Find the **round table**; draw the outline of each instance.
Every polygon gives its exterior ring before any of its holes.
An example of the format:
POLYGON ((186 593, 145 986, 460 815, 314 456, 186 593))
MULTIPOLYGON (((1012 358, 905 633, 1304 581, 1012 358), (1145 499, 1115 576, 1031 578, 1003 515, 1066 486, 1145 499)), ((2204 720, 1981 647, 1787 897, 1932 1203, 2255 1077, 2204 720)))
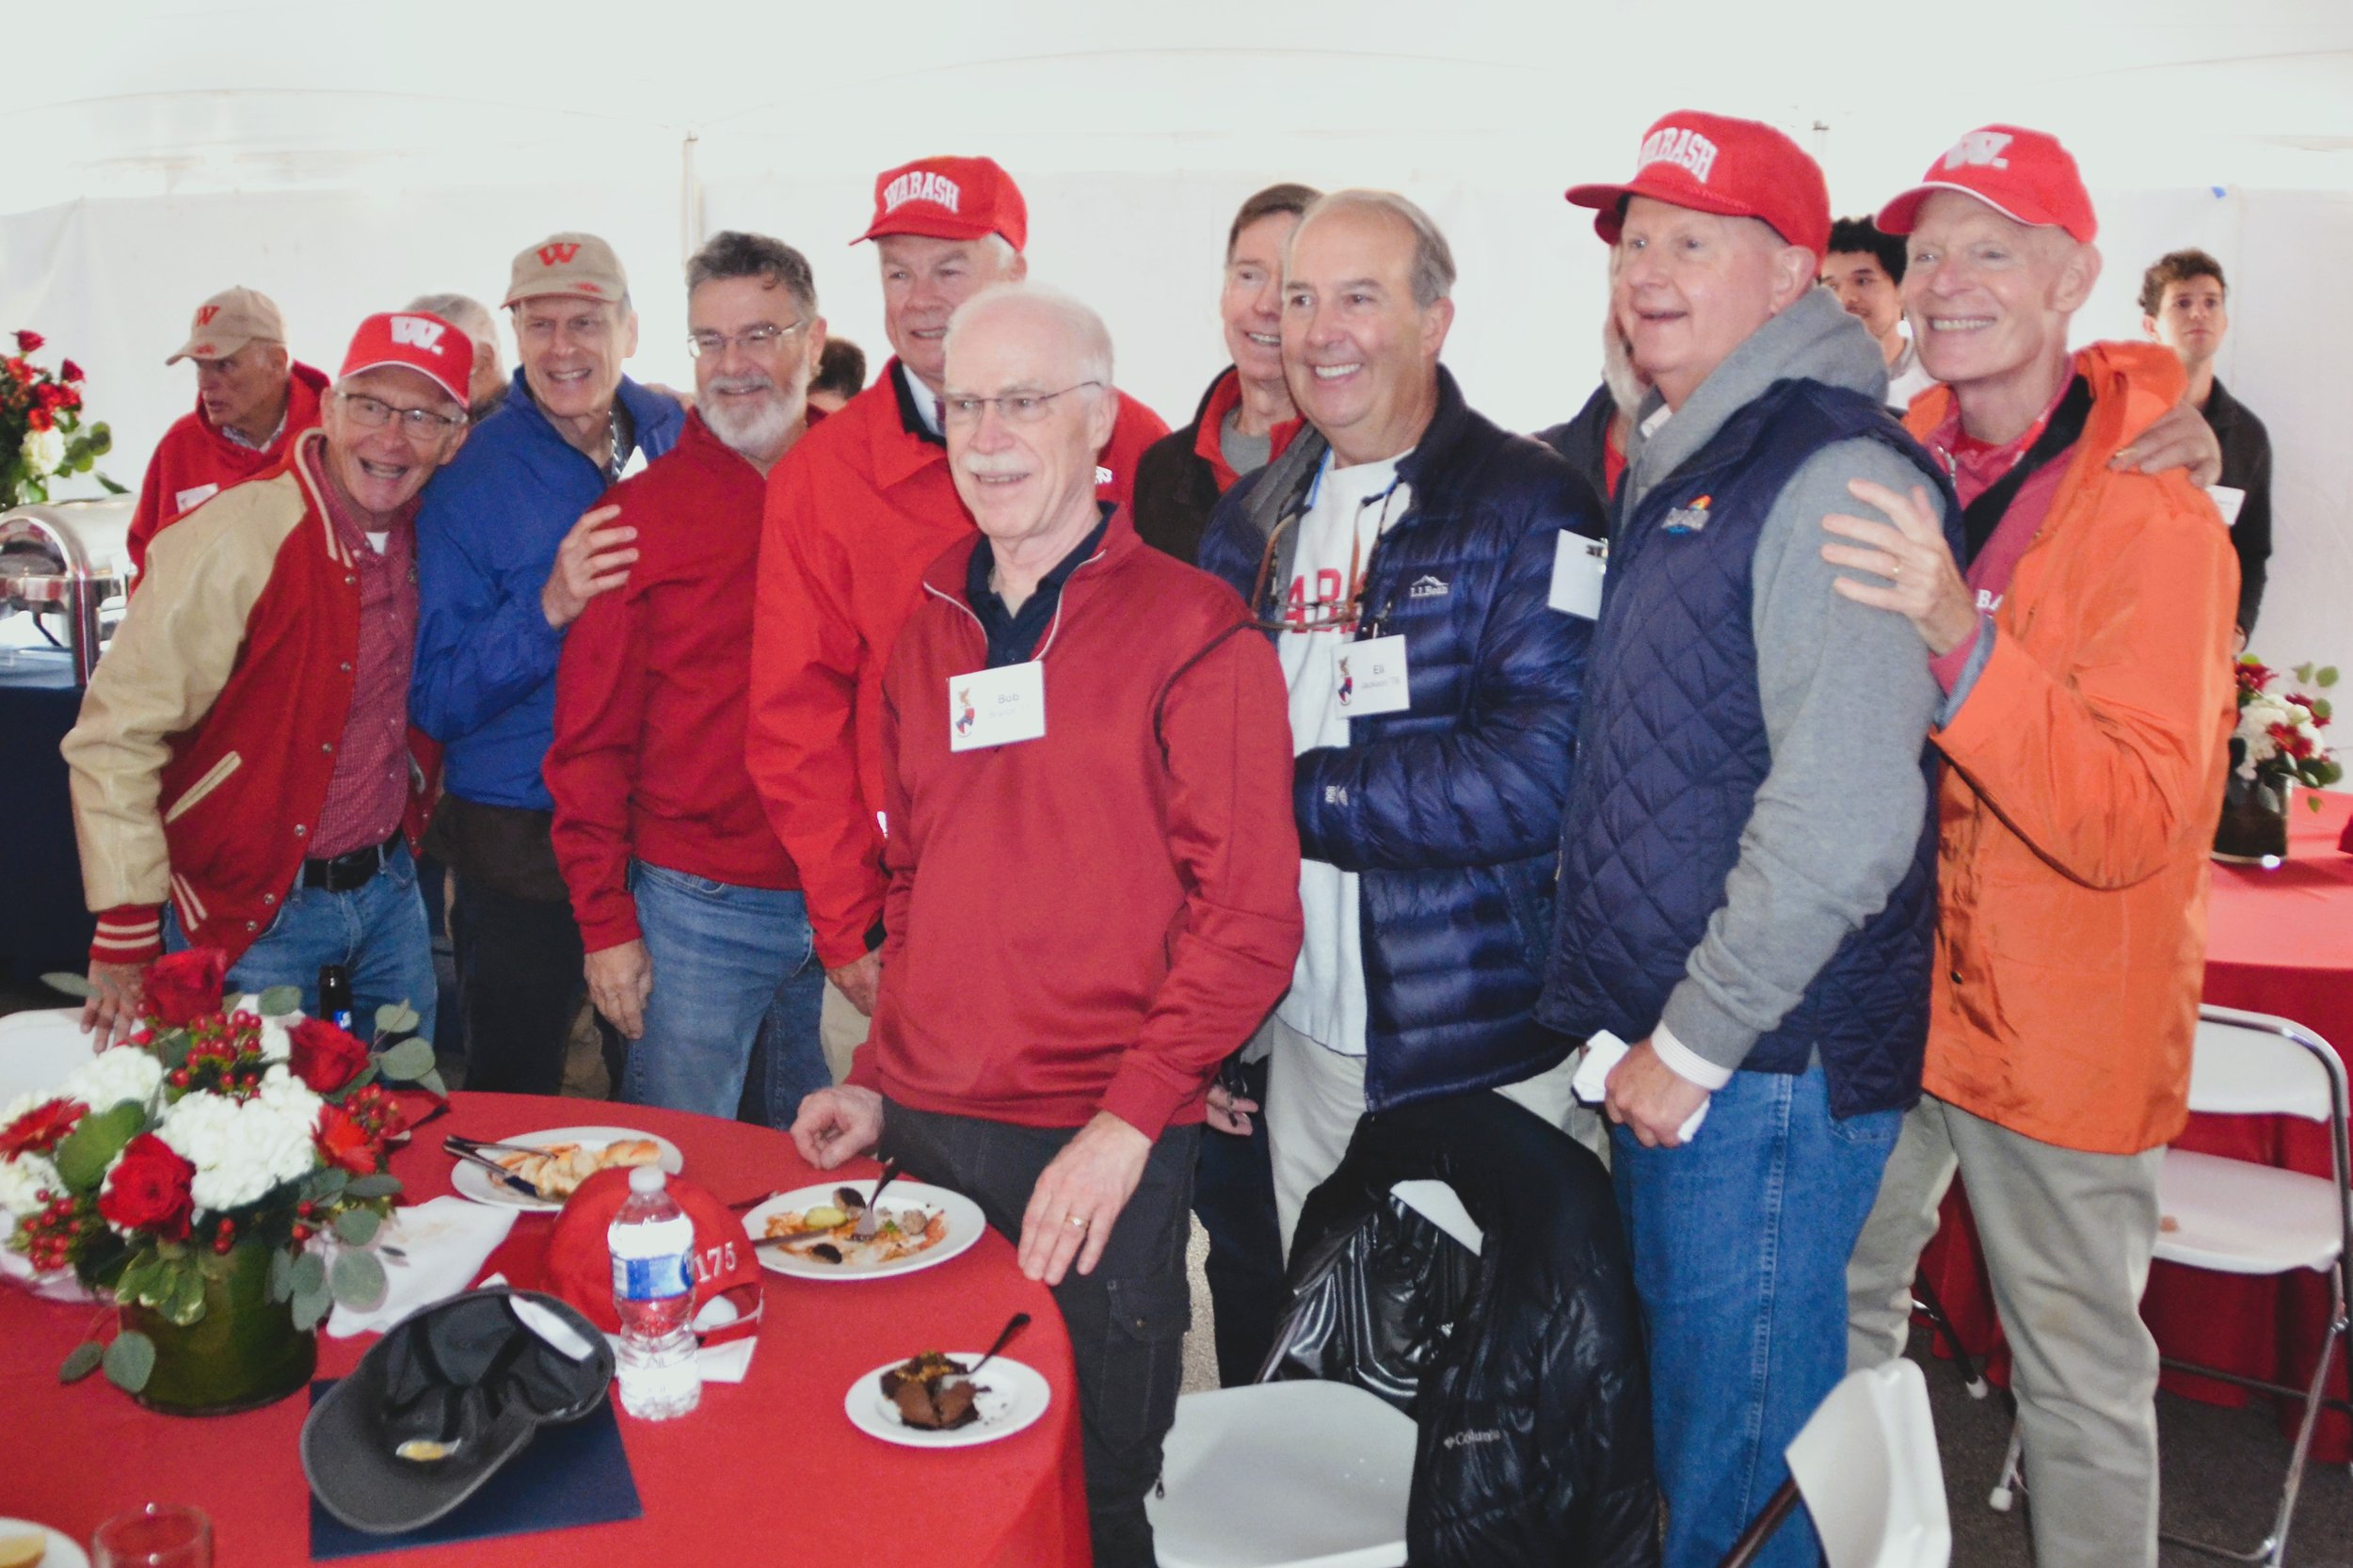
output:
MULTIPOLYGON (((399 1561, 424 1568, 547 1559, 572 1567, 761 1560, 813 1563, 1085 1566, 1090 1558, 1071 1350, 1049 1291, 1018 1273, 1011 1245, 992 1230, 961 1257, 896 1278, 828 1284, 767 1274, 758 1352, 742 1384, 707 1384, 696 1413, 659 1425, 619 1416, 625 1448, 645 1511, 637 1521, 401 1551, 399 1561), (858 1374, 925 1349, 982 1349, 1015 1311, 1030 1311, 1033 1322, 1009 1352, 1047 1377, 1052 1403, 1034 1426, 997 1442, 955 1450, 911 1450, 859 1433, 844 1414, 843 1393, 858 1374), (811 1508, 812 1498, 851 1487, 881 1507, 811 1508)), ((194 1419, 150 1414, 99 1376, 61 1387, 55 1371, 99 1309, 43 1301, 0 1287, 0 1512, 39 1519, 85 1542, 103 1518, 151 1500, 194 1503, 213 1516, 221 1565, 287 1564, 309 1560, 309 1497, 296 1449, 307 1401, 298 1396, 242 1416, 194 1419)), ((452 1162, 438 1146, 446 1131, 488 1139, 591 1121, 619 1122, 672 1139, 685 1154, 685 1173, 726 1202, 819 1179, 781 1132, 690 1114, 549 1097, 462 1093, 392 1163, 414 1203, 449 1192, 452 1162)), ((525 1214, 486 1267, 520 1286, 537 1286, 553 1218, 525 1214)), ((376 1336, 321 1336, 319 1376, 347 1373, 376 1336)), ((836 1174, 853 1180, 876 1169, 863 1160, 836 1174)))
MULTIPOLYGON (((2210 1003, 2285 1016, 2322 1035, 2353 1068, 2353 856, 2338 849, 2353 811, 2353 794, 2299 792, 2291 815, 2290 856, 2276 868, 2216 864, 2210 895, 2203 997, 2210 1003)), ((2274 1278, 2234 1277, 2159 1262, 2153 1267, 2141 1311, 2165 1354, 2298 1387, 2308 1384, 2329 1317, 2329 1290, 2327 1276, 2305 1272, 2274 1278)), ((1965 1341, 1979 1352, 1999 1342, 1998 1327, 1964 1196, 1957 1183, 1922 1267, 1965 1341)), ((2193 1115, 2176 1145, 2327 1176, 2331 1168, 2326 1128, 2292 1118, 2193 1115)), ((2326 1463, 2353 1459, 2353 1428, 2341 1414, 2327 1413, 2317 1427, 2313 1458, 2326 1463)), ((2165 1387, 2215 1404, 2243 1402, 2243 1390, 2213 1380, 2169 1371, 2165 1387)), ((2330 1391, 2347 1396, 2346 1354, 2341 1351, 2330 1391)), ((2281 1425, 2291 1432, 2298 1411, 2281 1401, 2281 1425)))

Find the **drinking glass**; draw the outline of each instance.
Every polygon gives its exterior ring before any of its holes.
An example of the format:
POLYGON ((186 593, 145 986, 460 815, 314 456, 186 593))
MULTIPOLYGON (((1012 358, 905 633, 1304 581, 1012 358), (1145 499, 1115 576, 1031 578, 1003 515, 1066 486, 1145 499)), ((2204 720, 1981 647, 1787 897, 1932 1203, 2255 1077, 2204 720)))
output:
POLYGON ((113 1516, 103 1523, 92 1537, 94 1568, 214 1568, 213 1533, 209 1516, 195 1507, 184 1505, 151 1503, 139 1509, 113 1516))

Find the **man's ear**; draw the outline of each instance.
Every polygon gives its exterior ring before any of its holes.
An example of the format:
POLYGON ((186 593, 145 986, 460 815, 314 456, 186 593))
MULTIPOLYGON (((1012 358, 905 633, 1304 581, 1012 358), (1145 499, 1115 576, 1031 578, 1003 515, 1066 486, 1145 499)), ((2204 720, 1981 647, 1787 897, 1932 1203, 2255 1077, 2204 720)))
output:
POLYGON ((1454 317, 1454 306, 1450 297, 1442 297, 1421 312, 1421 328, 1422 345, 1426 357, 1434 360, 1439 356, 1454 317))
POLYGON ((627 359, 633 357, 637 350, 639 342, 639 317, 633 309, 628 312, 624 331, 624 345, 621 358, 627 359))
POLYGON ((2142 328, 2145 338, 2152 343, 2162 342, 2156 317, 2144 313, 2141 318, 2142 328))
POLYGON ((2072 312, 2081 308, 2089 298, 2102 270, 2103 259, 2095 246, 2086 243, 2073 244, 2060 269, 2053 293, 2053 307, 2060 312, 2072 312))
POLYGON ((1787 308, 1818 284, 1820 261, 1812 250, 1801 246, 1784 246, 1776 251, 1773 259, 1774 276, 1772 308, 1775 314, 1787 308))

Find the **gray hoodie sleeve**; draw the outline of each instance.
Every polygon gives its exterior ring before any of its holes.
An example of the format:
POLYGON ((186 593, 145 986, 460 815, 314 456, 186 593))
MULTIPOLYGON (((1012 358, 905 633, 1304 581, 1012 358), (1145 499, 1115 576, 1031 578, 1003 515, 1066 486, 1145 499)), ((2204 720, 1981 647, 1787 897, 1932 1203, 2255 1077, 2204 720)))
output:
POLYGON ((1860 476, 1904 493, 1923 479, 1893 451, 1873 440, 1852 440, 1824 449, 1797 472, 1762 527, 1753 564, 1753 614, 1762 703, 1772 760, 1744 829, 1723 898, 1663 1009, 1662 1025, 1694 1054, 1726 1070, 1738 1066, 1760 1036, 1776 1027, 1846 937, 1880 910, 1911 864, 1928 804, 1919 758, 1940 695, 1920 636, 1906 617, 1849 601, 1831 586, 1842 570, 1822 560, 1823 517, 1834 511, 1886 520, 1848 493, 1847 481, 1860 476))

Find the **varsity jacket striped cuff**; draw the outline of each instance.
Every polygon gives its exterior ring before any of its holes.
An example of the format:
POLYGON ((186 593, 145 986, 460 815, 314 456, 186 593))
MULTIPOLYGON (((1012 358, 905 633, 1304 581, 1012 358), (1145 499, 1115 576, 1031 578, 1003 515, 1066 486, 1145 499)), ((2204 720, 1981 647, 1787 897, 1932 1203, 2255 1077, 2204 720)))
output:
POLYGON ((122 964, 144 964, 162 954, 161 905, 124 904, 100 913, 88 953, 93 963, 122 964))

